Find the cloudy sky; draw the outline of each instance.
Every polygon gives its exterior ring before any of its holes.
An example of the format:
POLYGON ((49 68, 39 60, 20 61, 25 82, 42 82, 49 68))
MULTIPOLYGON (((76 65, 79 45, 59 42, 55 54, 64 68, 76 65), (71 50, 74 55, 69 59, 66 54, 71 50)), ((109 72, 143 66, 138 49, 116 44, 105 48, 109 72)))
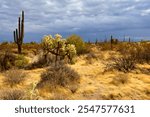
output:
POLYGON ((150 36, 150 0, 0 0, 0 41, 4 41, 11 40, 13 41, 13 31, 17 26, 17 21, 22 9, 25 11, 25 41, 40 41, 43 36, 49 34, 55 35, 53 34, 59 33, 66 37, 72 34, 78 34, 82 36, 86 40, 91 40, 109 38, 111 34, 118 38, 123 39, 124 35, 125 35, 127 39, 129 35, 132 39, 148 39, 150 36))

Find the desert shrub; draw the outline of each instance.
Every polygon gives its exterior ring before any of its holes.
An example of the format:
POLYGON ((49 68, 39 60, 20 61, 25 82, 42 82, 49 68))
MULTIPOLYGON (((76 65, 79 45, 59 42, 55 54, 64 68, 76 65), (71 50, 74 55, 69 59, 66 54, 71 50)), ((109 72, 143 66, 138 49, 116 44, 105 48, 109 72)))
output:
POLYGON ((129 80, 129 78, 127 74, 126 74, 120 73, 122 74, 119 74, 113 77, 113 79, 111 83, 113 83, 115 85, 126 84, 129 80))
POLYGON ((134 51, 132 56, 138 61, 136 62, 142 63, 147 62, 145 63, 150 63, 150 42, 149 44, 147 43, 142 43, 138 45, 137 46, 135 49, 135 51, 134 51))
POLYGON ((120 47, 119 52, 124 55, 125 52, 127 54, 136 60, 136 62, 141 63, 145 63, 143 62, 150 63, 150 43, 128 43, 130 44, 125 44, 121 46, 120 47))
POLYGON ((102 43, 98 45, 102 46, 101 47, 102 52, 103 51, 108 50, 110 50, 110 44, 108 43, 102 43))
POLYGON ((45 54, 43 51, 39 51, 37 55, 33 57, 33 59, 30 64, 26 67, 26 69, 30 69, 41 68, 46 67, 54 63, 55 62, 55 58, 54 55, 53 55, 50 53, 45 54))
POLYGON ((70 44, 74 44, 76 48, 77 53, 78 55, 88 53, 89 51, 88 46, 86 45, 81 37, 77 35, 74 34, 72 35, 67 38, 67 42, 70 44))
POLYGON ((27 66, 29 62, 24 56, 25 55, 17 55, 16 58, 15 62, 15 66, 18 68, 23 68, 27 66))
POLYGON ((11 68, 15 65, 15 59, 16 59, 15 55, 14 55, 11 53, 7 51, 3 53, 0 53, 0 71, 4 71, 7 70, 11 68))
POLYGON ((7 85, 10 85, 8 86, 12 87, 16 85, 24 82, 26 74, 21 70, 11 69, 13 70, 9 70, 4 73, 5 78, 3 82, 7 85))
POLYGON ((25 94, 22 90, 16 89, 4 89, 6 90, 1 90, 0 93, 0 99, 3 100, 23 100, 25 95, 25 94))
POLYGON ((117 58, 113 58, 112 60, 113 62, 108 64, 107 67, 108 65, 109 69, 115 69, 119 71, 126 72, 128 72, 134 69, 135 69, 136 62, 135 59, 129 56, 122 56, 124 57, 117 58))
POLYGON ((0 53, 0 71, 3 71, 8 70, 12 68, 16 68, 14 67, 19 68, 23 68, 27 65, 29 61, 22 55, 17 55, 10 53, 12 52, 6 51, 4 53, 0 53))
POLYGON ((10 44, 6 41, 5 41, 0 44, 1 46, 10 44))
POLYGON ((37 87, 43 87, 45 86, 51 88, 49 89, 53 89, 57 87, 58 86, 60 86, 68 88, 69 86, 78 85, 79 78, 80 78, 77 72, 76 72, 68 66, 64 65, 61 65, 61 64, 57 66, 53 66, 46 70, 48 71, 44 72, 41 76, 41 79, 39 83, 38 82, 37 87))
POLYGON ((97 55, 93 52, 89 52, 91 53, 86 54, 86 59, 85 57, 86 61, 87 64, 92 64, 94 62, 92 61, 98 60, 98 59, 97 55))
MULTIPOLYGON (((102 51, 112 50, 111 45, 111 43, 109 42, 102 42, 98 44, 102 51)), ((117 45, 113 45, 113 51, 115 49, 117 45)))

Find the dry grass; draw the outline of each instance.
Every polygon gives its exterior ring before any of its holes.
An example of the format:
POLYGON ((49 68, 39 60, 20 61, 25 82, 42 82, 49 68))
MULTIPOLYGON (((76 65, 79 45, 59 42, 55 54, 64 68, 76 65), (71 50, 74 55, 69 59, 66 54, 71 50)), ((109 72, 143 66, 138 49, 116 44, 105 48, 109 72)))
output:
POLYGON ((9 87, 13 87, 17 85, 22 83, 22 85, 25 80, 26 75, 22 70, 12 69, 13 70, 6 71, 4 74, 5 77, 3 81, 4 83, 5 84, 11 86, 9 87))
POLYGON ((0 93, 0 99, 3 100, 22 100, 26 98, 24 98, 25 94, 24 91, 17 89, 4 89, 6 90, 1 90, 0 93))
POLYGON ((129 72, 134 69, 135 69, 136 64, 135 59, 129 56, 124 56, 119 58, 115 58, 111 61, 113 61, 113 63, 107 65, 113 69, 115 69, 119 71, 125 72, 129 72))
POLYGON ((113 79, 111 83, 114 83, 112 84, 119 86, 117 85, 123 84, 127 84, 129 82, 129 78, 127 74, 121 73, 113 77, 113 79))
MULTIPOLYGON (((53 66, 46 70, 48 71, 44 72, 41 76, 41 79, 39 83, 37 85, 38 88, 46 86, 47 87, 48 87, 53 90, 58 86, 60 86, 64 87, 69 88, 70 85, 78 85, 79 79, 80 77, 77 72, 76 72, 71 68, 65 65, 60 65, 56 66, 53 66)), ((70 89, 74 92, 73 90, 76 90, 74 89, 70 89)))
MULTIPOLYGON (((16 89, 10 89, 3 81, 7 78, 0 74, 0 89, 1 87, 0 95, 0 99, 29 99, 34 100, 39 99, 64 100, 68 99, 79 100, 110 100, 133 100, 137 99, 142 100, 146 99, 150 100, 150 76, 149 74, 150 66, 147 61, 149 60, 149 56, 148 45, 133 43, 119 43, 113 46, 113 50, 114 51, 110 50, 110 44, 107 43, 104 48, 98 45, 96 46, 94 45, 90 46, 92 55, 90 53, 83 55, 78 56, 74 65, 60 66, 61 67, 49 66, 48 68, 44 66, 41 68, 37 68, 30 70, 23 70, 28 76, 24 82, 20 83, 16 83, 13 88, 20 88, 23 93, 19 93, 15 92, 16 89), (109 71, 104 73, 105 69, 108 64, 109 67, 116 66, 109 71), (34 82, 38 83, 38 86, 34 86, 34 88, 30 85, 36 83, 34 82), (141 51, 140 46, 148 48, 141 51), (139 47, 139 54, 138 51, 133 48, 139 47), (127 57, 123 57, 126 52, 127 57), (23 96, 24 91, 26 96, 23 96), (103 48, 106 51, 102 51, 103 48), (132 58, 134 59, 132 64, 132 58), (116 58, 115 60, 111 58, 116 58)), ((28 56, 32 62, 33 58, 28 56)), ((8 72, 4 72, 5 75, 8 72)), ((27 52, 30 53, 30 51, 27 52)))

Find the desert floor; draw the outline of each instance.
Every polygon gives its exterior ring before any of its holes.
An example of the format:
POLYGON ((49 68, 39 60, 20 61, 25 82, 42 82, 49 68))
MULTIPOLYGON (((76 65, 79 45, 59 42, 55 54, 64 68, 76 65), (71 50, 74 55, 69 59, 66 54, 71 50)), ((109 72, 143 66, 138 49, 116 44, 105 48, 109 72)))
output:
MULTIPOLYGON (((27 91, 29 88, 32 94, 33 92, 32 99, 56 99, 83 100, 146 100, 150 99, 150 65, 146 64, 142 65, 138 64, 136 69, 131 71, 132 72, 125 73, 115 70, 107 70, 107 64, 111 62, 111 57, 117 56, 117 52, 113 51, 101 51, 95 48, 93 48, 93 53, 95 57, 91 57, 90 54, 82 55, 76 58, 76 63, 72 65, 67 65, 69 66, 77 72, 80 76, 80 81, 79 85, 76 90, 73 94, 70 90, 60 87, 53 89, 56 91, 51 92, 46 89, 41 89, 32 91, 31 88, 33 84, 39 82, 41 74, 47 69, 45 68, 39 68, 31 70, 23 70, 27 75, 24 83, 16 86, 15 88, 27 91)), ((2 72, 0 75, 0 89, 3 90, 8 90, 12 87, 10 87, 3 83, 4 76, 2 72)))

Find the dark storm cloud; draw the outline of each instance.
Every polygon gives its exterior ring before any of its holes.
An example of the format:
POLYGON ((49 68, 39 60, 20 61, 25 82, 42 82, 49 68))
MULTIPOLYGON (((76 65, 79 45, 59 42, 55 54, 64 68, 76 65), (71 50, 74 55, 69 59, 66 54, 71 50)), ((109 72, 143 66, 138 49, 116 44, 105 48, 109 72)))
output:
POLYGON ((52 34, 56 33, 67 34, 76 33, 81 35, 86 38, 97 38, 102 35, 108 35, 113 34, 117 36, 120 36, 124 34, 135 36, 149 36, 148 31, 150 28, 150 1, 148 0, 90 0, 23 0, 0 0, 0 39, 2 38, 1 35, 5 35, 3 37, 7 36, 8 33, 12 33, 13 29, 17 26, 17 18, 20 14, 20 11, 23 10, 25 11, 25 29, 28 39, 33 37, 28 35, 30 32, 30 35, 34 34, 37 39, 37 34, 48 34, 48 33, 52 34))

